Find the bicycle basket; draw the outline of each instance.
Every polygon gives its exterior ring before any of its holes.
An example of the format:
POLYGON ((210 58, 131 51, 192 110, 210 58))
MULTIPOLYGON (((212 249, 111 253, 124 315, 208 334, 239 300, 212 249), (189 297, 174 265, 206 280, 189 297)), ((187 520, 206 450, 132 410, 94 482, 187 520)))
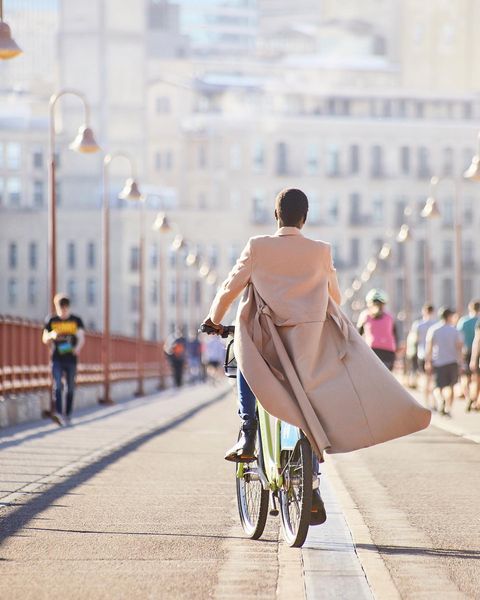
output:
POLYGON ((234 340, 231 340, 228 345, 226 351, 224 366, 224 371, 227 377, 232 378, 237 378, 237 364, 236 359, 234 353, 234 340))

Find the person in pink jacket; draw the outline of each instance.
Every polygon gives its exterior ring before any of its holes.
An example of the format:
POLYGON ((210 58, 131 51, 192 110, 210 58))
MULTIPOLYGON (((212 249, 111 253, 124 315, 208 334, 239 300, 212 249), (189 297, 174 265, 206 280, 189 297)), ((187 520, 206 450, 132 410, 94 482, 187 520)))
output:
POLYGON ((366 296, 367 309, 361 313, 357 324, 357 328, 360 334, 363 335, 367 344, 390 371, 393 370, 397 345, 397 335, 395 323, 393 316, 385 310, 385 306, 388 300, 386 293, 379 289, 371 289, 366 296))

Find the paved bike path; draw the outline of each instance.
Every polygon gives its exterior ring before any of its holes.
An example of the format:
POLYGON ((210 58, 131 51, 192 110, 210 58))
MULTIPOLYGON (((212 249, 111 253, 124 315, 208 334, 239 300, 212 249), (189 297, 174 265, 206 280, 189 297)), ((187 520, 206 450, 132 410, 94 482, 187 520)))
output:
POLYGON ((237 424, 232 396, 219 400, 228 387, 197 386, 130 401, 110 408, 89 409, 76 416, 73 428, 60 429, 46 421, 0 431, 0 570, 0 596, 3 600, 64 599, 207 598, 321 599, 350 597, 337 591, 362 589, 360 568, 353 550, 351 539, 326 483, 322 482, 329 512, 328 524, 313 529, 304 550, 286 548, 279 531, 279 519, 270 517, 262 540, 256 542, 245 539, 237 517, 233 467, 220 457, 235 435, 237 424))

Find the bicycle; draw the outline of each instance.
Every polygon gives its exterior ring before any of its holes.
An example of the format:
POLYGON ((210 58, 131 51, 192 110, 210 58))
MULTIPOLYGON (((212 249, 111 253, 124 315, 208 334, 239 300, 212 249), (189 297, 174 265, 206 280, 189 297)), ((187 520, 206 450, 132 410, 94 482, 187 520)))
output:
MULTIPOLYGON (((241 524, 247 536, 251 539, 259 539, 264 531, 268 515, 281 517, 283 537, 290 547, 301 547, 307 536, 311 517, 313 489, 318 485, 318 478, 313 482, 313 454, 309 441, 301 430, 272 416, 257 401, 257 419, 258 423, 255 458, 249 462, 237 463, 236 472, 236 490, 238 507, 241 524)), ((236 378, 237 370, 233 347, 234 327, 223 327, 223 338, 232 337, 226 349, 224 368, 227 377, 236 378)), ((200 331, 210 334, 219 334, 213 328, 203 325, 200 331)))

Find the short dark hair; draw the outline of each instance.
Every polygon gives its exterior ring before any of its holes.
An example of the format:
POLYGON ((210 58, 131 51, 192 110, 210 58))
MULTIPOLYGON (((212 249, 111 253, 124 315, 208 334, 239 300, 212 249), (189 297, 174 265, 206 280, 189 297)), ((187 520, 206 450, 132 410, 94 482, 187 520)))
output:
POLYGON ((441 307, 438 314, 440 318, 441 319, 446 321, 446 320, 454 314, 455 314, 453 310, 451 308, 445 307, 441 307))
POLYGON ((473 311, 478 312, 480 311, 480 300, 471 300, 469 304, 469 309, 473 311))
POLYGON ((275 211, 276 209, 278 219, 280 219, 285 226, 297 226, 300 222, 305 222, 308 211, 308 199, 304 192, 298 189, 292 188, 287 188, 278 193, 275 202, 275 211))
POLYGON ((54 298, 54 304, 59 306, 63 308, 71 306, 70 305, 70 301, 69 297, 64 294, 56 294, 54 298))
POLYGON ((429 314, 432 314, 434 311, 434 306, 431 304, 427 303, 423 305, 423 310, 429 314))

